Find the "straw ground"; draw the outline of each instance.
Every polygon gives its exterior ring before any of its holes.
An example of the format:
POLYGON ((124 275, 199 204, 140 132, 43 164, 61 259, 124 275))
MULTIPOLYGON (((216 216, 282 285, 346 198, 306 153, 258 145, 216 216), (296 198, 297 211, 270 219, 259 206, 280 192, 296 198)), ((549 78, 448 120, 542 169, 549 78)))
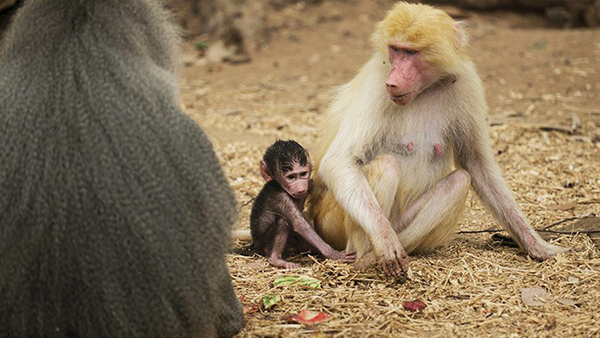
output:
MULTIPOLYGON (((384 278, 376 269, 359 271, 347 265, 307 256, 295 258, 303 268, 289 271, 274 269, 261 257, 227 256, 237 293, 249 308, 267 294, 278 294, 282 298, 272 309, 246 314, 247 325, 239 336, 336 336, 350 337, 415 336, 600 336, 600 251, 587 234, 559 234, 551 241, 572 248, 571 252, 542 263, 533 261, 514 248, 491 241, 491 233, 460 233, 449 246, 427 255, 411 256, 410 261, 412 276, 406 284, 400 285, 384 278), (551 301, 544 306, 534 307, 525 305, 521 297, 521 289, 541 286, 551 297, 572 300, 574 305, 551 301), (307 275, 321 280, 321 289, 273 287, 274 278, 297 274, 307 275), (329 321, 315 325, 290 324, 285 318, 304 309, 331 314, 329 321), (423 300, 427 306, 422 312, 410 312, 403 307, 403 301, 423 300)), ((490 106, 490 131, 498 160, 519 203, 537 230, 564 219, 600 214, 600 30, 552 30, 543 27, 543 19, 531 14, 491 13, 486 14, 466 13, 473 47, 472 53, 484 82, 490 106)), ((213 141, 242 207, 236 228, 247 228, 251 203, 263 184, 257 164, 265 148, 277 138, 295 139, 310 149, 319 135, 319 126, 333 87, 349 81, 370 54, 369 36, 375 22, 382 18, 389 1, 330 1, 314 7, 299 5, 269 15, 277 30, 269 43, 248 64, 195 66, 183 70, 182 104, 186 112, 203 126, 213 141)), ((479 231, 498 227, 472 192, 460 231, 479 231)), ((567 232, 577 221, 568 221, 551 228, 567 232)))

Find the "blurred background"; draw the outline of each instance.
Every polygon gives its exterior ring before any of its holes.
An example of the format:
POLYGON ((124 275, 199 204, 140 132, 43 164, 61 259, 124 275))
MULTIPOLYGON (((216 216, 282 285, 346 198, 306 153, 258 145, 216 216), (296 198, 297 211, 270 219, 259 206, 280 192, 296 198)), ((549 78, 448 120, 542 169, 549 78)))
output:
MULTIPOLYGON (((356 0, 343 1, 337 0, 172 0, 165 0, 166 5, 174 11, 176 19, 183 29, 183 33, 186 37, 203 41, 211 41, 220 40, 237 54, 251 54, 268 42, 270 34, 282 27, 280 12, 286 10, 291 6, 316 6, 326 3, 356 3, 361 2, 356 0)), ((542 26, 555 28, 596 27, 600 24, 600 0, 442 0, 414 1, 410 1, 445 6, 451 6, 468 10, 489 12, 498 11, 509 11, 534 14, 544 19, 542 26)), ((7 25, 10 17, 24 0, 0 0, 0 30, 7 25)), ((375 0, 378 5, 387 8, 395 1, 389 0, 375 0)), ((453 11, 454 16, 462 16, 459 12, 453 11)), ((323 13, 322 20, 329 13, 323 13)), ((240 61, 239 57, 233 59, 240 61)))

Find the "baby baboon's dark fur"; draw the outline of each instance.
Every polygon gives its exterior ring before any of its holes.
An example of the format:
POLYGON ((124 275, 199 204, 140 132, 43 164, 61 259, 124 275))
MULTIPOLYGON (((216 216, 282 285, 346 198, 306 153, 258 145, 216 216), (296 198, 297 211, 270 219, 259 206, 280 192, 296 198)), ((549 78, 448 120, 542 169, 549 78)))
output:
POLYGON ((232 336, 244 326, 242 308, 234 293, 224 257, 236 211, 235 199, 209 141, 198 125, 180 111, 177 102, 176 56, 177 32, 160 4, 146 0, 30 0, 20 9, 4 37, 0 52, 0 337, 193 337, 232 336))

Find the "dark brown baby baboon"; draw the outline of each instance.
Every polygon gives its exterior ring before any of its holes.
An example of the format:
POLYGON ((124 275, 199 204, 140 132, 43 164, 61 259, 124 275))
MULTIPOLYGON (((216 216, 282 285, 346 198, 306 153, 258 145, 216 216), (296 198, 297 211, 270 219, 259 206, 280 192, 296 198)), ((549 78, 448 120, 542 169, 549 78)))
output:
POLYGON ((146 0, 26 0, 5 35, 0 52, 0 337, 199 337, 232 336, 244 326, 242 308, 234 293, 224 257, 236 212, 235 198, 204 131, 178 109, 176 67, 177 30, 169 23, 169 15, 157 2, 146 0))
POLYGON ((353 263, 356 257, 354 252, 337 251, 321 239, 310 224, 306 220, 303 214, 304 204, 309 192, 309 186, 312 167, 307 151, 299 144, 292 140, 285 141, 277 140, 266 151, 260 163, 260 172, 266 183, 256 198, 250 216, 250 225, 253 242, 250 246, 236 251, 241 253, 255 252, 267 256, 270 264, 276 267, 290 269, 299 267, 299 265, 285 260, 283 256, 294 250, 318 252, 330 259, 338 260, 348 263, 353 263))

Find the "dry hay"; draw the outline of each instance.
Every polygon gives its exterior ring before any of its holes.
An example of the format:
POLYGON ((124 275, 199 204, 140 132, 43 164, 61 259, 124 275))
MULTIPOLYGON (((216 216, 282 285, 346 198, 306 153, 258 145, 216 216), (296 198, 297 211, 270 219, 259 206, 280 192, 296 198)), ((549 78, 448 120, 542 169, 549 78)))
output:
MULTIPOLYGON (((246 326, 239 337, 272 336, 336 336, 349 337, 426 335, 431 336, 595 336, 600 334, 600 314, 600 252, 586 234, 562 235, 552 242, 572 248, 570 252, 541 263, 533 261, 514 248, 499 245, 490 241, 490 233, 458 234, 452 244, 431 254, 409 257, 412 276, 407 283, 400 285, 382 276, 377 269, 358 271, 348 265, 312 257, 295 258, 303 267, 289 272, 268 266, 264 257, 228 256, 228 262, 237 294, 249 308, 267 294, 278 294, 282 298, 273 308, 246 314, 246 326), (576 306, 553 302, 541 307, 526 306, 521 299, 521 288, 541 287, 553 297, 573 300, 576 306), (273 281, 282 275, 307 275, 321 280, 322 288, 273 287, 273 281), (312 326, 288 322, 286 318, 305 309, 331 314, 329 321, 312 326), (403 307, 403 302, 421 299, 428 305, 422 312, 410 312, 403 307)), ((509 122, 490 128, 497 157, 505 176, 519 203, 537 230, 567 218, 600 213, 600 142, 593 137, 598 131, 594 123, 588 123, 575 135, 554 131, 545 131, 535 125, 509 122)), ((281 114, 270 114, 268 89, 255 89, 260 98, 255 109, 247 109, 245 113, 192 111, 192 115, 209 127, 208 131, 215 141, 216 149, 238 198, 241 208, 237 228, 247 228, 251 203, 263 184, 256 165, 267 145, 277 137, 298 139, 307 145, 315 142, 320 115, 309 112, 293 112, 294 106, 281 114), (295 129, 280 126, 294 123, 307 127, 295 129)), ((472 192, 460 230, 484 230, 497 225, 472 192)), ((552 229, 568 229, 575 222, 567 222, 552 229)))
MULTIPOLYGON (((586 234, 562 235, 552 242, 572 248, 571 252, 542 263, 531 260, 516 249, 491 242, 489 233, 459 234, 452 244, 431 254, 410 257, 411 277, 406 284, 397 284, 381 275, 376 268, 364 271, 354 269, 349 265, 314 257, 295 257, 303 268, 285 271, 268 266, 264 257, 229 256, 228 261, 237 293, 249 308, 267 294, 278 294, 282 298, 273 308, 247 314, 247 326, 239 336, 387 336, 410 335, 453 336, 512 335, 592 336, 600 334, 598 309, 600 305, 600 252, 586 234), (542 307, 526 307, 521 298, 521 288, 542 287, 553 297, 573 300, 576 306, 552 302, 542 307), (273 280, 284 275, 307 275, 321 280, 322 288, 273 287, 273 280), (305 309, 333 315, 327 322, 312 326, 287 322, 286 318, 305 309), (420 312, 410 312, 401 304, 417 299, 423 300, 428 307, 420 312)), ((560 220, 575 216, 599 214, 600 196, 597 180, 600 176, 597 154, 598 144, 580 141, 572 136, 530 128, 505 125, 491 128, 495 149, 507 149, 497 157, 505 171, 505 175, 520 204, 538 229, 560 220)), ((256 166, 264 147, 244 142, 235 142, 217 147, 242 206, 238 228, 247 228, 252 198, 257 194, 263 183, 256 166)), ((461 230, 484 230, 496 225, 471 192, 468 210, 461 224, 461 230)), ((574 221, 551 228, 568 230, 574 221)))
MULTIPOLYGON (((397 284, 381 275, 377 269, 358 271, 348 265, 307 256, 292 259, 302 265, 301 269, 286 271, 268 266, 264 257, 227 256, 236 291, 249 309, 266 294, 278 294, 282 298, 273 308, 246 314, 246 326, 239 337, 272 336, 339 336, 346 337, 393 336, 600 336, 600 252, 586 234, 561 235, 552 242, 572 248, 570 252, 541 263, 533 261, 516 249, 490 241, 491 233, 459 234, 451 244, 430 254, 410 256, 411 279, 404 284, 397 284), (551 297, 572 300, 575 306, 553 301, 543 307, 526 306, 521 297, 521 289, 541 286, 551 297), (282 275, 307 275, 321 280, 322 288, 273 287, 273 281, 282 275), (333 315, 328 321, 313 326, 290 323, 285 318, 305 309, 333 315), (423 300, 427 306, 422 312, 410 312, 403 307, 403 301, 423 300)), ((473 18, 470 23, 475 58, 488 95, 493 125, 490 130, 496 157, 519 204, 537 230, 565 219, 600 213, 600 100, 598 96, 600 49, 597 30, 555 31, 513 29, 509 22, 473 18), (571 130, 573 112, 581 118, 581 127, 571 130)), ((264 150, 276 138, 295 139, 310 149, 318 135, 318 124, 327 105, 331 86, 342 84, 352 77, 368 55, 368 38, 373 24, 383 13, 376 1, 326 2, 320 7, 296 15, 289 26, 283 26, 268 48, 246 65, 190 69, 184 78, 182 100, 185 110, 205 128, 213 141, 241 206, 237 228, 247 228, 251 202, 264 184, 258 172, 258 162, 264 150), (320 15, 337 19, 313 24, 310 19, 320 15)), ((481 231, 498 225, 471 192, 460 231, 481 231)), ((569 221, 551 228, 555 230, 569 230, 576 221, 569 221)))
MULTIPOLYGON (((270 267, 263 256, 247 257, 230 254, 228 260, 236 291, 249 309, 267 294, 280 294, 281 300, 271 309, 246 314, 247 324, 240 336, 338 336, 349 337, 426 335, 431 336, 533 336, 594 336, 600 334, 599 315, 597 310, 600 306, 600 252, 586 234, 562 235, 551 241, 574 250, 542 263, 533 261, 515 249, 490 241, 490 233, 458 234, 451 245, 430 254, 410 257, 411 279, 405 284, 397 284, 381 275, 377 269, 361 271, 341 263, 305 256, 292 259, 302 265, 301 269, 286 271, 270 267), (525 306, 521 298, 521 288, 541 287, 553 297, 571 300, 577 304, 568 306, 554 301, 542 307, 525 306), (273 287, 274 279, 287 275, 307 275, 321 280, 322 288, 273 287), (287 318, 305 309, 324 312, 333 316, 326 322, 312 326, 288 322, 287 318), (420 312, 410 312, 403 307, 403 302, 422 299, 428 307, 420 312)), ((508 123, 490 128, 495 150, 499 150, 497 158, 519 203, 537 230, 564 219, 600 213, 600 161, 598 154, 600 144, 582 136, 542 130, 534 126, 508 123)), ((295 138, 314 143, 314 136, 305 132, 294 134, 277 127, 286 121, 301 118, 293 115, 281 116, 256 113, 262 124, 251 129, 251 133, 260 128, 268 138, 253 142, 232 140, 226 134, 217 139, 216 148, 240 202, 241 210, 237 228, 247 228, 251 203, 263 184, 257 164, 268 142, 276 137, 295 138)), ((460 230, 484 230, 497 225, 472 192, 460 230)), ((221 117, 228 125, 244 124, 244 116, 234 114, 221 117)), ((319 115, 301 115, 308 126, 318 126, 319 115)), ((555 230, 568 230, 576 222, 570 221, 551 228, 555 230)), ((597 132, 591 125, 580 132, 585 135, 597 132)), ((216 127, 227 128, 221 122, 216 127)))
POLYGON ((563 336, 568 334, 577 336, 598 334, 598 277, 600 261, 598 253, 583 235, 573 238, 563 238, 559 241, 577 250, 577 254, 569 254, 550 262, 542 263, 533 262, 518 254, 516 250, 496 249, 484 239, 460 239, 453 245, 428 256, 411 257, 412 278, 405 285, 399 285, 382 277, 375 271, 357 271, 346 265, 334 262, 306 259, 299 260, 304 266, 297 271, 283 271, 267 266, 264 259, 233 256, 228 259, 238 295, 244 295, 246 303, 259 300, 263 295, 273 293, 281 295, 282 299, 273 309, 251 314, 246 317, 247 325, 241 336, 304 336, 318 333, 331 334, 335 336, 390 336, 407 335, 472 336, 517 334, 521 336, 540 334, 563 336), (555 303, 542 307, 526 307, 521 300, 520 288, 542 286, 553 296, 575 300, 580 306, 572 306, 555 303), (272 280, 284 274, 305 274, 322 280, 322 289, 272 288, 272 280), (305 309, 325 312, 334 316, 329 321, 312 327, 287 323, 285 317, 305 309), (421 312, 411 312, 403 308, 402 302, 422 299, 428 306, 421 312))

